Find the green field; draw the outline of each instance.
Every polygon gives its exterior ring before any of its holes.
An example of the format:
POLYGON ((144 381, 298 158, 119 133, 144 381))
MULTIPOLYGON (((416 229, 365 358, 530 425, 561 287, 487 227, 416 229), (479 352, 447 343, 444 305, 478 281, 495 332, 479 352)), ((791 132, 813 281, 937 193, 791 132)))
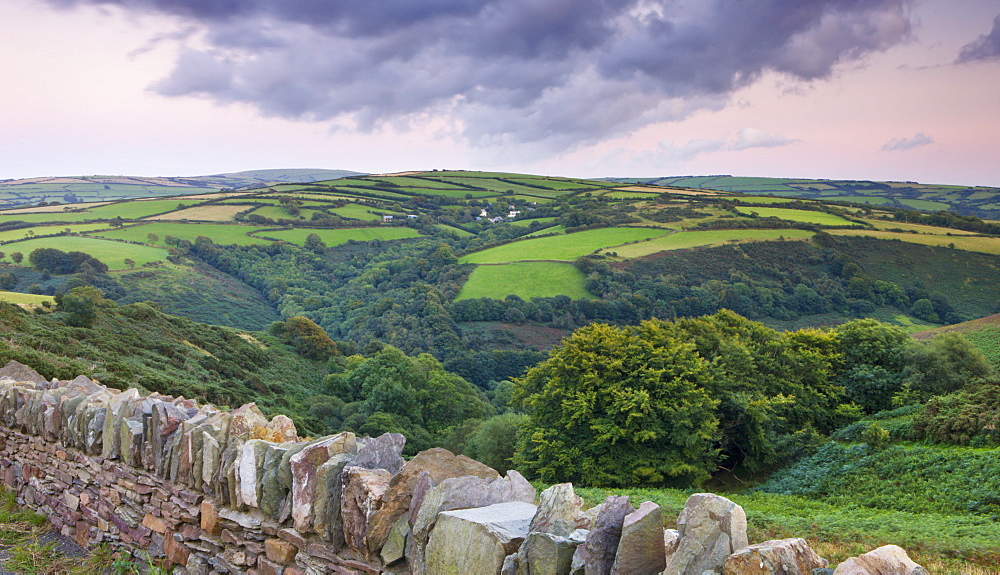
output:
POLYGON ((53 296, 31 294, 5 291, 0 291, 0 301, 6 302, 31 308, 39 305, 45 301, 54 302, 53 296))
POLYGON ((764 196, 742 196, 735 198, 744 203, 763 204, 774 204, 789 203, 797 200, 793 198, 784 198, 764 196))
POLYGON ((848 225, 854 225, 854 223, 837 215, 824 212, 781 208, 757 207, 741 207, 737 209, 742 213, 749 214, 754 211, 761 217, 776 217, 784 220, 821 225, 839 226, 848 225))
POLYGON ((895 239, 907 242, 940 247, 952 247, 962 250, 996 255, 1000 255, 1000 238, 994 237, 959 235, 947 236, 943 235, 915 234, 883 231, 879 230, 830 230, 830 233, 837 235, 864 236, 882 239, 895 239))
POLYGON ((620 258, 636 258, 663 251, 667 251, 750 241, 758 241, 777 240, 783 238, 790 240, 799 240, 812 237, 813 232, 805 230, 786 229, 781 230, 745 229, 742 230, 683 231, 637 243, 608 249, 602 253, 614 252, 620 258))
POLYGON ((359 204, 348 204, 342 207, 331 209, 329 211, 343 218, 363 220, 370 221, 381 220, 381 216, 371 213, 375 208, 371 206, 367 206, 359 204))
POLYGON ((16 241, 30 238, 36 236, 48 235, 65 232, 68 228, 71 233, 82 233, 104 229, 108 229, 109 225, 105 223, 94 223, 92 224, 82 224, 39 226, 33 226, 29 228, 22 228, 14 230, 0 231, 0 242, 16 241))
POLYGON ((55 248, 66 252, 77 251, 86 253, 105 263, 111 270, 122 269, 127 269, 124 259, 131 259, 138 266, 148 263, 165 260, 168 254, 167 250, 162 248, 118 242, 90 237, 57 236, 48 238, 41 238, 12 243, 5 245, 6 250, 5 259, 0 261, 10 261, 10 253, 21 252, 25 257, 25 264, 31 251, 40 248, 55 248))
POLYGON ((461 238, 474 236, 475 234, 466 230, 443 224, 438 224, 433 227, 438 229, 447 234, 451 234, 461 238))
POLYGON ((456 299, 483 298, 502 299, 511 294, 527 299, 534 297, 551 297, 563 295, 576 299, 594 298, 584 287, 585 275, 572 264, 553 262, 520 262, 500 265, 488 265, 478 266, 470 275, 456 299))
POLYGON ((146 243, 148 234, 153 233, 158 235, 161 242, 168 235, 193 242, 200 236, 210 237, 216 244, 229 244, 246 245, 271 243, 267 240, 248 236, 248 234, 267 228, 260 226, 249 226, 234 224, 214 224, 157 222, 126 227, 93 234, 100 237, 146 243))
POLYGON ((562 225, 557 225, 533 232, 522 237, 527 238, 549 235, 554 234, 566 234, 566 226, 562 225))
POLYGON ((898 199, 898 203, 914 209, 929 211, 947 210, 951 208, 951 205, 947 203, 920 199, 898 199))
POLYGON ((376 228, 363 228, 315 229, 301 228, 260 232, 258 235, 299 245, 304 245, 307 236, 312 233, 317 234, 328 247, 344 244, 351 240, 360 241, 381 240, 385 241, 418 237, 418 232, 412 228, 404 227, 378 227, 376 228))
POLYGON ((619 227, 589 230, 568 234, 518 241, 498 246, 464 256, 460 259, 460 263, 505 263, 530 260, 550 260, 571 261, 600 249, 648 239, 665 234, 661 229, 619 227))
POLYGON ((552 222, 557 218, 553 217, 542 217, 544 218, 525 219, 512 221, 508 222, 509 224, 522 227, 526 227, 530 226, 534 221, 540 224, 544 224, 552 222))

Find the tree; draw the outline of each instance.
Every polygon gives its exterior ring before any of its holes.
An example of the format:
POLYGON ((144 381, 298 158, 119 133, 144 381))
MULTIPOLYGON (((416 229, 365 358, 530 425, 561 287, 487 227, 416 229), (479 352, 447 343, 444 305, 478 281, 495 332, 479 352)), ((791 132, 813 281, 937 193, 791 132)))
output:
POLYGON ((327 247, 318 234, 314 233, 307 234, 305 241, 305 247, 310 250, 317 253, 322 253, 327 247))
POLYGON ((961 333, 950 331, 936 335, 931 341, 914 343, 907 351, 906 382, 924 398, 953 392, 961 389, 969 383, 978 381, 989 376, 992 369, 982 352, 974 346, 961 333))
POLYGON ((272 333, 282 338, 301 355, 308 358, 318 360, 326 360, 335 355, 339 355, 336 345, 323 329, 310 319, 303 316, 293 316, 284 321, 273 324, 271 329, 272 333))
POLYGON ((159 241, 160 237, 155 233, 151 232, 147 234, 147 240, 149 244, 154 245, 159 241))
POLYGON ((24 257, 22 252, 14 252, 10 254, 12 260, 18 265, 22 263, 24 257))
POLYGON ((628 485, 690 485, 706 479, 715 468, 717 452, 713 445, 719 425, 714 413, 717 402, 704 390, 711 376, 706 362, 697 355, 692 345, 672 338, 657 346, 627 331, 603 324, 592 324, 575 331, 544 361, 515 382, 515 399, 526 411, 528 418, 515 460, 520 468, 547 482, 564 481, 597 486, 628 485))
POLYGON ((522 427, 528 419, 527 415, 512 413, 507 413, 484 420, 469 437, 467 450, 463 453, 503 473, 507 470, 515 468, 513 460, 517 446, 519 433, 522 427))
POLYGON ((57 310, 67 312, 66 323, 71 326, 88 328, 92 326, 97 317, 97 311, 101 304, 106 302, 101 291, 91 286, 80 286, 72 289, 68 292, 57 297, 57 310))
POLYGON ((10 272, 4 272, 0 274, 0 289, 5 290, 9 290, 13 288, 17 283, 17 277, 10 272))
POLYGON ((131 269, 134 269, 136 262, 133 260, 129 258, 125 258, 123 261, 124 264, 131 269))
POLYGON ((869 414, 892 408, 892 397, 902 389, 907 350, 913 339, 901 328, 882 323, 872 319, 858 319, 837 327, 834 332, 840 343, 843 356, 843 367, 834 382, 844 387, 848 398, 858 404, 869 414))

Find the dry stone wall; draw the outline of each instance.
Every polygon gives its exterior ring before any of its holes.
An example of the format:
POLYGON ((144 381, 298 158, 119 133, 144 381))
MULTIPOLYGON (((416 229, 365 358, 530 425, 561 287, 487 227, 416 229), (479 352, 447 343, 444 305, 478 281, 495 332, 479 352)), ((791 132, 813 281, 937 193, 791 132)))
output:
MULTIPOLYGON (((315 439, 299 439, 292 420, 280 415, 269 420, 252 404, 228 411, 182 398, 110 389, 82 376, 70 381, 47 381, 29 367, 13 362, 0 369, 0 474, 22 503, 46 515, 54 526, 81 545, 106 543, 181 574, 242 573, 266 575, 395 573, 541 575, 611 574, 756 573, 766 565, 782 565, 780 572, 795 573, 827 566, 801 539, 768 542, 747 548, 744 510, 723 497, 707 494, 692 496, 678 520, 679 530, 664 530, 661 509, 648 501, 634 508, 627 497, 613 497, 586 511, 568 483, 554 486, 539 494, 516 470, 503 475, 479 462, 439 449, 425 450, 406 462, 401 455, 405 440, 398 434, 359 438, 348 432, 315 439)), ((912 562, 896 547, 889 558, 914 573, 912 562)), ((862 558, 842 573, 856 573, 876 559, 862 558)))

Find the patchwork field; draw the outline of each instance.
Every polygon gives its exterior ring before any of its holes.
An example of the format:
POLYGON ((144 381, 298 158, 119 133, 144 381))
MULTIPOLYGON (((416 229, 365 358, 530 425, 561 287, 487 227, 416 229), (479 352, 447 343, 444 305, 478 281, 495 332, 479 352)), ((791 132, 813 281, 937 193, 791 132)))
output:
POLYGON ((790 221, 833 226, 854 225, 854 223, 840 216, 824 212, 781 208, 759 207, 748 208, 746 207, 741 207, 737 210, 748 215, 752 212, 757 214, 761 217, 774 217, 790 221))
POLYGON ((157 222, 126 227, 92 234, 99 237, 144 243, 148 241, 148 234, 153 233, 158 235, 161 241, 168 235, 193 242, 200 236, 210 237, 216 244, 229 244, 246 245, 270 243, 269 241, 259 238, 250 237, 249 234, 267 228, 260 226, 252 226, 233 224, 213 224, 157 222))
POLYGON ((940 235, 902 233, 877 230, 856 230, 845 229, 841 230, 830 230, 830 233, 835 235, 864 236, 882 239, 892 239, 931 246, 950 247, 961 250, 996 255, 1000 255, 1000 238, 994 237, 959 235, 948 236, 940 235))
POLYGON ((137 267, 150 262, 164 261, 169 253, 166 249, 149 246, 125 243, 90 237, 57 236, 48 238, 40 238, 11 243, 4 246, 7 252, 4 259, 0 261, 11 261, 9 253, 20 252, 25 256, 25 262, 32 251, 39 248, 53 248, 68 252, 77 251, 86 253, 96 258, 107 265, 113 270, 128 268, 124 259, 131 259, 137 267))
POLYGON ((149 217, 144 219, 151 221, 168 220, 222 221, 233 221, 236 214, 247 209, 247 206, 223 204, 211 204, 213 205, 198 206, 175 211, 164 214, 149 217))
POLYGON ((456 299, 484 298, 502 299, 511 294, 527 299, 534 297, 551 297, 563 295, 576 299, 593 298, 584 286, 585 275, 572 264, 552 262, 519 262, 499 265, 480 265, 470 275, 456 299))
POLYGON ((475 263, 479 264, 498 263, 533 260, 551 260, 572 261, 581 256, 589 254, 603 248, 608 248, 631 242, 636 242, 663 235, 665 231, 661 229, 619 227, 591 230, 549 237, 543 237, 513 242, 464 256, 460 259, 460 263, 475 263))
POLYGON ((281 230, 270 230, 255 233, 259 237, 285 241, 298 245, 304 245, 307 236, 313 233, 317 234, 328 247, 344 244, 351 240, 360 241, 381 240, 385 241, 418 237, 418 232, 412 228, 404 227, 379 227, 375 228, 358 228, 318 229, 300 228, 281 230))
POLYGON ((790 229, 780 230, 747 229, 741 230, 683 231, 628 245, 602 250, 603 254, 615 253, 618 257, 627 259, 640 257, 663 251, 667 251, 728 244, 742 242, 776 240, 783 238, 787 240, 800 240, 812 237, 814 233, 810 231, 790 229))
POLYGON ((0 243, 28 239, 36 236, 49 235, 66 232, 69 233, 84 233, 99 230, 106 229, 110 226, 105 223, 93 223, 89 224, 54 225, 46 226, 35 226, 13 230, 0 231, 0 243))
POLYGON ((40 306, 44 301, 54 302, 53 296, 21 293, 17 292, 0 291, 0 301, 15 304, 30 309, 40 306))

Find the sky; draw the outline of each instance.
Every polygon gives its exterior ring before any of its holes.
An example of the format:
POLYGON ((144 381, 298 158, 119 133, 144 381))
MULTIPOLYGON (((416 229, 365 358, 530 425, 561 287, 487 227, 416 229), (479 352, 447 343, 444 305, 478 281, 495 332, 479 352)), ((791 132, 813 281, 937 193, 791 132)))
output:
POLYGON ((331 168, 373 173, 438 169, 498 170, 575 177, 644 177, 722 174, 758 176, 918 181, 928 183, 1000 186, 1000 0, 406 0, 402 2, 335 0, 3 0, 0 5, 0 179, 64 175, 194 176, 264 168, 331 168))

